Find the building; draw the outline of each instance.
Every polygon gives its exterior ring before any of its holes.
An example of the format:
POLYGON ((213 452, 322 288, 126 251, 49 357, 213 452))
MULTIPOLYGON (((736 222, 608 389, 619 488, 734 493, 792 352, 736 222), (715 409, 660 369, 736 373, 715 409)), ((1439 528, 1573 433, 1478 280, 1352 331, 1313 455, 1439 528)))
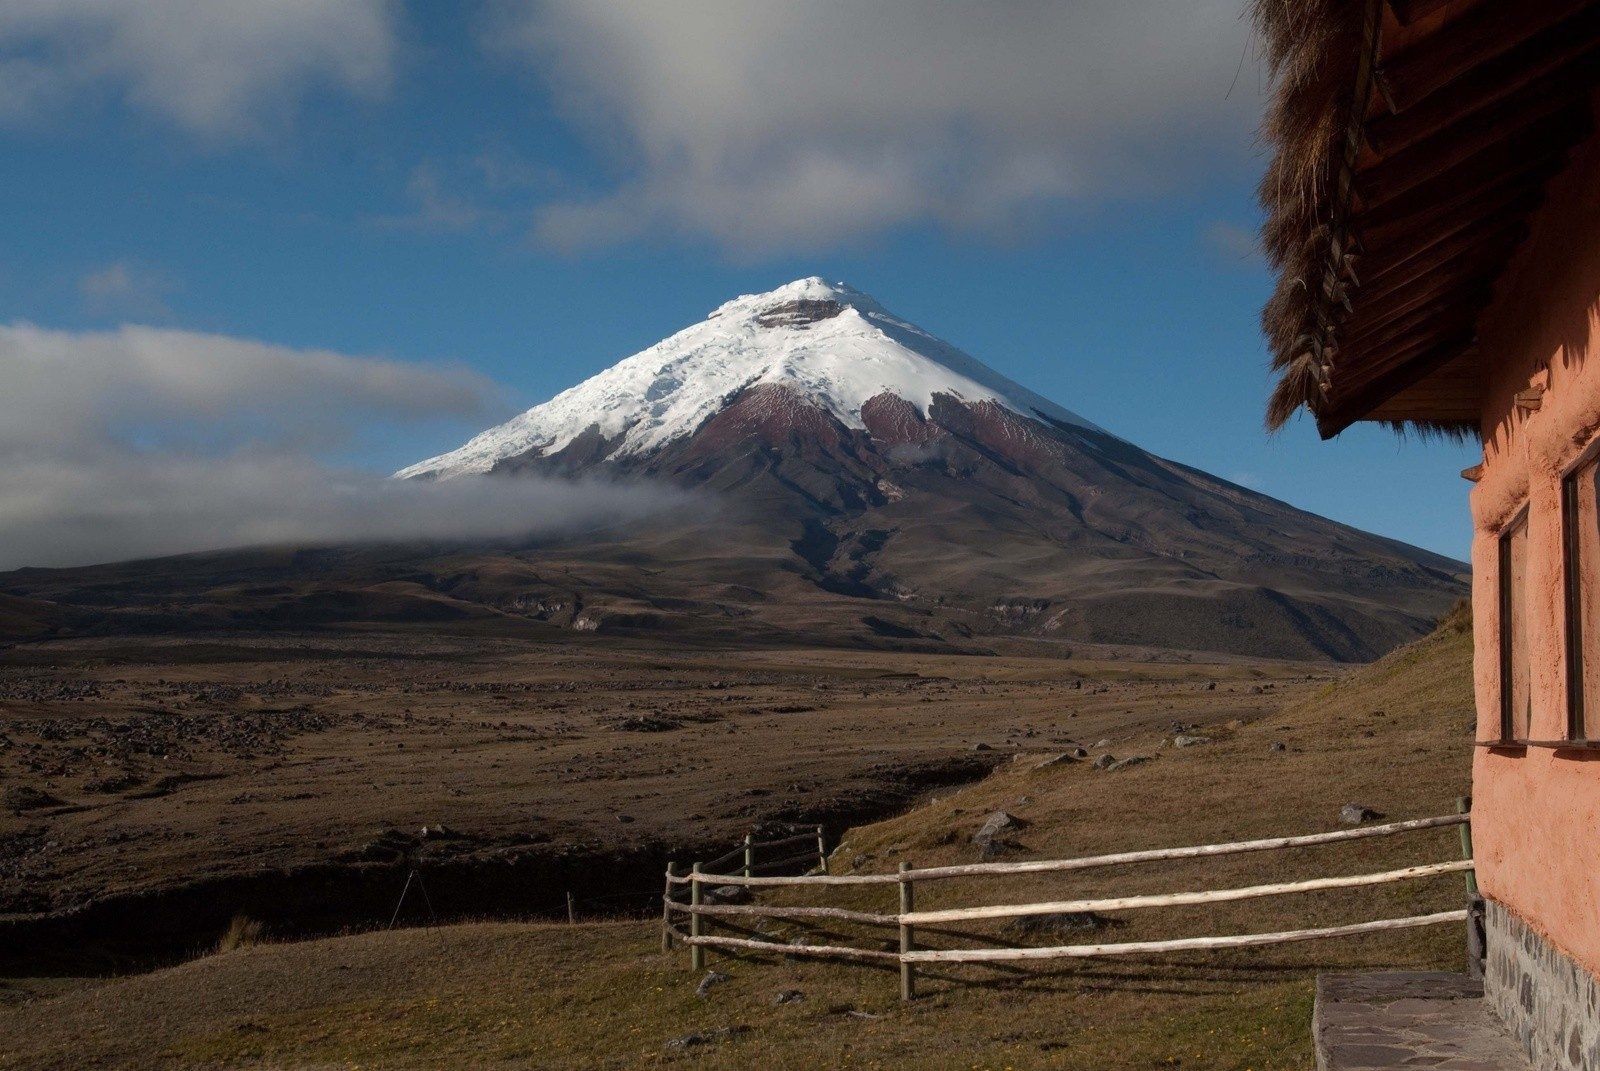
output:
POLYGON ((1600 4, 1591 0, 1256 0, 1256 18, 1277 82, 1264 129, 1274 155, 1262 185, 1265 246, 1280 276, 1262 320, 1281 379, 1269 405, 1269 424, 1276 428, 1304 407, 1327 438, 1358 421, 1380 421, 1425 433, 1482 439, 1483 462, 1461 473, 1471 484, 1478 740, 1474 762, 1473 830, 1480 888, 1487 900, 1486 996, 1540 1068, 1600 1068, 1600 458, 1600 144, 1594 124, 1600 97, 1600 4))

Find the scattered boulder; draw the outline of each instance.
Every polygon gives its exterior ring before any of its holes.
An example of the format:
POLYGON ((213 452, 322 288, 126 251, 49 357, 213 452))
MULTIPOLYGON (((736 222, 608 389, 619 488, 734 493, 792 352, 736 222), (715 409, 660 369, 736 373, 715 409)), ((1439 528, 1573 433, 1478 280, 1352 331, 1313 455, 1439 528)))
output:
POLYGON ((1341 822, 1351 825, 1358 825, 1384 818, 1384 814, 1358 803, 1347 803, 1341 808, 1339 813, 1341 822))
POLYGON ((1003 833, 1014 831, 1023 827, 1027 823, 1004 811, 996 811, 987 816, 983 824, 971 839, 973 843, 980 844, 994 839, 1003 833))
POLYGON ((1272 752, 1283 752, 1287 750, 1286 745, 1280 741, 1274 741, 1268 749, 1272 752))
POLYGON ((731 1039, 749 1032, 752 1028, 743 1024, 694 1032, 665 1042, 664 1048, 669 1051, 677 1051, 704 1046, 731 1039))
POLYGON ((652 733, 657 732, 667 732, 683 728, 683 723, 675 719, 653 715, 634 715, 615 723, 614 728, 619 731, 652 733))
POLYGON ((802 991, 790 989, 781 991, 775 996, 774 1005, 783 1005, 799 1003, 805 1001, 805 995, 802 991))
POLYGON ((1151 756, 1143 755, 1132 755, 1119 760, 1115 761, 1106 767, 1107 772, 1114 772, 1121 769, 1151 761, 1151 756))
POLYGON ((754 897, 749 886, 737 885, 717 886, 706 891, 703 895, 703 902, 707 904, 728 905, 738 905, 750 903, 754 897))
POLYGON ((724 984, 730 980, 730 976, 724 973, 716 971, 708 971, 697 986, 695 995, 702 999, 706 999, 711 989, 718 985, 724 984))
POLYGON ((971 842, 979 847, 981 859, 990 859, 1009 845, 1004 836, 1021 828, 1027 823, 1004 811, 995 811, 988 816, 980 828, 971 838, 971 842))
POLYGON ((1117 761, 1114 756, 1109 753, 1105 753, 1097 757, 1094 761, 1092 765, 1095 770, 1105 770, 1110 768, 1115 765, 1117 761))
POLYGON ((47 791, 28 785, 16 785, 6 788, 3 797, 3 803, 6 808, 17 814, 27 811, 59 806, 65 802, 47 791))
POLYGON ((973 745, 971 750, 975 752, 985 752, 994 750, 992 746, 986 743, 979 742, 973 745))
POLYGON ((1094 744, 1093 747, 1099 749, 1106 748, 1111 745, 1111 740, 1103 738, 1094 744))
POLYGON ((1186 733, 1180 733, 1173 737, 1172 743, 1175 748, 1182 748, 1202 745, 1210 742, 1210 738, 1186 733))

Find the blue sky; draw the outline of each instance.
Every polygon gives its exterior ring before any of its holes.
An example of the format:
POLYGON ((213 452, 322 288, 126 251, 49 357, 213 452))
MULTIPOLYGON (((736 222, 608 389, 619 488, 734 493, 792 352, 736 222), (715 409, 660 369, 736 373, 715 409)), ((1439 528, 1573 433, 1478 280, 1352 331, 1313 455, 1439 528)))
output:
MULTIPOLYGON (((1269 438, 1260 421, 1270 380, 1256 318, 1271 278, 1252 248, 1260 154, 1251 137, 1262 81, 1236 4, 1195 2, 1192 25, 1174 26, 1163 4, 1016 5, 931 16, 917 5, 683 4, 672 19, 633 4, 408 5, 352 0, 268 19, 247 5, 152 2, 111 17, 90 3, 64 0, 0 16, 0 324, 47 328, 61 352, 124 324, 146 324, 198 340, 254 340, 280 349, 412 364, 478 392, 478 402, 436 407, 357 398, 343 428, 337 410, 311 435, 319 461, 383 472, 454 446, 482 424, 539 401, 699 318, 726 299, 811 274, 844 279, 1019 381, 1147 448, 1337 519, 1460 558, 1468 553, 1467 485, 1455 474, 1478 458, 1476 448, 1409 441, 1363 426, 1322 444, 1306 419, 1269 438)), ((296 404, 267 392, 263 404, 281 411, 296 404)))

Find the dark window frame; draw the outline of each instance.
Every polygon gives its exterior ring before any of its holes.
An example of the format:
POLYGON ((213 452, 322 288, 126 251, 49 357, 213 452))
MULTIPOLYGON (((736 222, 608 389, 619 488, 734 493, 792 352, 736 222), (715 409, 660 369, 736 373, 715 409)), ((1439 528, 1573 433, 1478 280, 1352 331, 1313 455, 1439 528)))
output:
POLYGON ((1596 440, 1562 471, 1561 478, 1561 503, 1565 669, 1567 708, 1565 741, 1587 743, 1585 732, 1586 719, 1584 677, 1581 563, 1579 483, 1581 474, 1600 459, 1600 440, 1596 440))
MULTIPOLYGON (((1525 532, 1529 521, 1529 508, 1525 503, 1501 529, 1497 538, 1498 560, 1496 581, 1499 610, 1499 694, 1500 724, 1498 745, 1524 747, 1528 737, 1519 738, 1514 735, 1515 715, 1513 709, 1514 677, 1512 628, 1511 541, 1520 528, 1525 532)), ((1532 736, 1531 716, 1526 735, 1532 736)))

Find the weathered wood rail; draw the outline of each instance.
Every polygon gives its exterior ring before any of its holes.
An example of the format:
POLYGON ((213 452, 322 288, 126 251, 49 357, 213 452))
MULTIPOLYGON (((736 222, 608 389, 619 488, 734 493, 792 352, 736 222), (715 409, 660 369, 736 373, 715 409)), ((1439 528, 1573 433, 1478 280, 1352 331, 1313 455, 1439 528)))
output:
MULTIPOLYGON (((808 865, 807 874, 814 876, 826 875, 828 865, 825 830, 821 824, 813 826, 789 826, 802 831, 790 835, 760 840, 753 832, 747 833, 740 845, 708 862, 696 863, 689 874, 680 874, 675 862, 668 862, 662 900, 662 949, 669 952, 675 939, 692 946, 692 969, 701 969, 704 959, 702 946, 740 947, 724 943, 736 939, 716 937, 702 933, 701 916, 741 914, 722 905, 702 904, 701 882, 707 878, 705 870, 741 860, 741 868, 737 875, 718 875, 717 884, 730 884, 722 879, 736 877, 743 882, 765 881, 755 872, 808 865), (671 922, 674 911, 688 911, 691 915, 691 932, 686 935, 678 932, 671 922), (775 859, 761 857, 762 849, 787 848, 804 844, 804 849, 775 859), (685 883, 691 883, 691 902, 687 906, 673 899, 674 887, 685 883)), ((809 917, 825 917, 819 913, 809 917)))
MULTIPOLYGON (((1466 921, 1468 909, 1286 931, 1078 945, 936 949, 916 947, 917 928, 953 923, 1073 913, 1124 911, 1233 902, 1285 895, 1378 886, 1454 873, 1467 875, 1469 896, 1473 892, 1469 804, 1463 799, 1458 814, 1394 822, 1323 833, 1117 853, 1068 859, 917 867, 902 862, 897 873, 827 874, 825 854, 815 872, 798 875, 761 875, 751 845, 780 846, 799 837, 747 844, 708 864, 697 863, 685 874, 669 863, 663 900, 663 950, 678 942, 690 947, 692 969, 703 969, 705 948, 898 964, 902 999, 914 999, 917 963, 973 963, 1088 958, 1264 946, 1466 921), (916 911, 915 884, 928 881, 1046 873, 1327 845, 1454 826, 1462 827, 1462 859, 1380 871, 1229 888, 916 911), (757 916, 777 919, 822 920, 898 929, 899 952, 832 944, 805 945, 705 933, 706 920, 757 916), (889 914, 833 907, 705 903, 705 887, 779 888, 797 886, 836 887, 891 884, 899 887, 899 912, 889 914), (736 873, 717 873, 710 869, 741 857, 745 865, 736 873), (688 915, 689 932, 674 924, 674 915, 688 915), (687 904, 673 894, 687 884, 687 904)), ((825 847, 818 832, 817 854, 825 847)))

